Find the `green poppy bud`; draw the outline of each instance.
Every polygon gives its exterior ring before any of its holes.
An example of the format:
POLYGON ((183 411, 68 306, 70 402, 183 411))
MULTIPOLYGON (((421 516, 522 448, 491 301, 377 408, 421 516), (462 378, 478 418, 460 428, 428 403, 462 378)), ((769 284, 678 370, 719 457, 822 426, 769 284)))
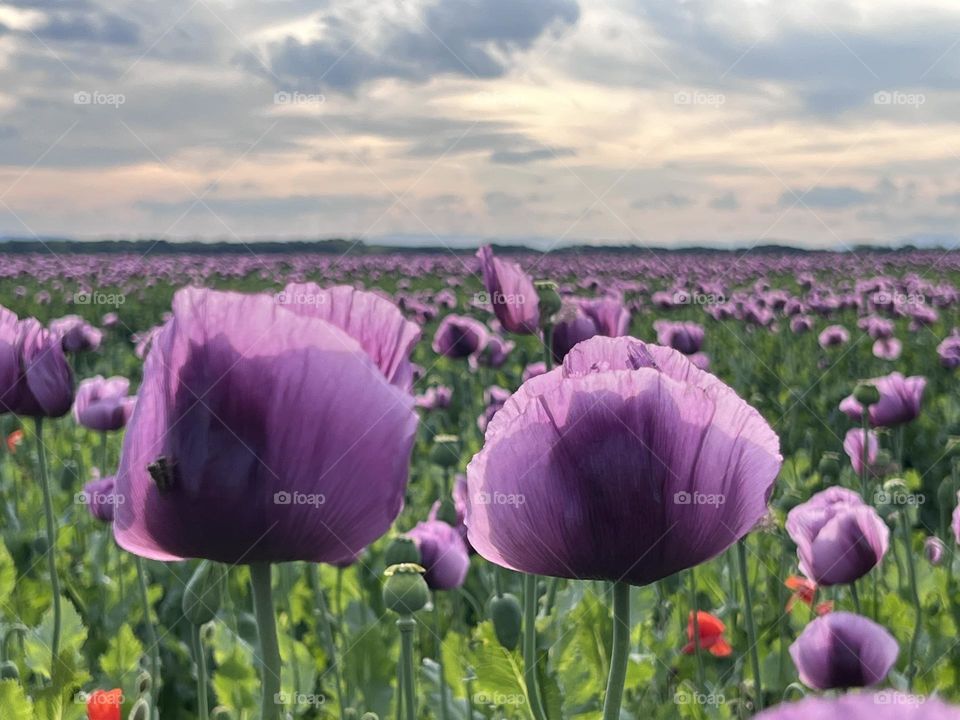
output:
POLYGON ((19 681, 20 677, 19 669, 15 663, 11 661, 4 661, 0 666, 0 680, 12 680, 19 681))
POLYGON ((937 495, 938 499, 938 507, 945 508, 948 513, 952 511, 957 504, 957 489, 954 485, 953 480, 951 476, 945 476, 939 487, 937 495))
POLYGON ((878 403, 880 399, 880 392, 873 384, 860 382, 856 385, 854 389, 853 395, 856 401, 865 407, 878 403))
POLYGON ((194 625, 202 625, 213 620, 220 606, 222 581, 224 575, 222 566, 214 562, 205 560, 200 562, 186 586, 182 599, 182 608, 184 616, 194 625))
POLYGON ((385 564, 388 568, 394 565, 399 565, 407 563, 419 564, 421 560, 420 552, 413 540, 409 537, 399 536, 392 540, 385 553, 385 564))
POLYGON ((449 498, 445 498, 440 501, 439 507, 437 511, 436 518, 454 527, 458 524, 457 512, 454 502, 449 498))
POLYGON ((433 445, 430 454, 430 458, 433 463, 441 467, 446 468, 456 467, 460 462, 460 450, 461 450, 459 437, 455 435, 440 434, 435 436, 433 445))
POLYGON ((554 316, 561 309, 562 301, 558 291, 558 287, 555 282, 548 280, 538 280, 534 284, 538 294, 538 303, 540 314, 540 321, 541 325, 545 325, 551 322, 554 316))
POLYGON ((383 597, 385 605, 388 609, 402 616, 409 616, 425 607, 429 600, 429 589, 423 577, 424 568, 416 564, 410 563, 389 566, 385 572, 387 578, 383 590, 383 597))
POLYGON ((838 453, 826 452, 821 457, 818 467, 819 473, 824 476, 835 478, 839 475, 841 468, 838 453))
POLYGON ((506 649, 512 651, 517 647, 521 633, 522 619, 522 612, 519 600, 512 594, 506 593, 492 598, 489 604, 488 610, 498 642, 506 649))

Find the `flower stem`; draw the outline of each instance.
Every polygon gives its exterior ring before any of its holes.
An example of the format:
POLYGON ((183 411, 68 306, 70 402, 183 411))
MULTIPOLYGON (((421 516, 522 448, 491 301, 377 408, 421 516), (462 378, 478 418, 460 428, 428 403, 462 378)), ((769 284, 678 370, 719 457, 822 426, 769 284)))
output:
POLYGON ((51 583, 54 623, 51 650, 52 656, 50 670, 52 674, 56 672, 56 666, 59 656, 62 616, 59 579, 56 564, 56 554, 57 532, 47 469, 45 449, 43 441, 43 420, 40 416, 35 419, 36 435, 36 448, 40 479, 42 489, 46 524, 47 556, 51 583))
POLYGON ((401 661, 403 669, 403 697, 406 709, 406 720, 417 720, 416 707, 415 684, 413 652, 413 633, 416 623, 412 616, 401 616, 397 621, 397 625, 400 631, 402 654, 401 661))
POLYGON ((151 692, 150 696, 151 710, 150 716, 156 720, 159 716, 157 708, 157 699, 159 694, 160 680, 159 643, 150 615, 150 607, 146 577, 143 561, 140 556, 135 556, 142 609, 144 616, 144 623, 148 641, 150 647, 149 654, 150 658, 151 692))
POLYGON ((741 581, 743 589, 747 633, 750 646, 751 665, 755 684, 756 710, 762 710, 764 705, 760 665, 757 642, 756 628, 753 613, 751 591, 749 579, 746 552, 746 542, 745 538, 738 541, 738 556, 741 581))
POLYGON ((340 719, 344 718, 346 699, 343 689, 342 677, 337 655, 337 649, 330 621, 329 610, 324 591, 319 585, 317 577, 317 568, 315 564, 310 564, 310 570, 314 583, 318 606, 318 613, 329 663, 330 667, 334 674, 337 690, 340 719))
POLYGON ((850 591, 854 607, 857 614, 862 614, 861 604, 858 592, 855 581, 850 583, 850 591))
POLYGON ((861 463, 861 490, 864 501, 868 503, 868 457, 869 423, 867 411, 864 409, 862 420, 862 429, 863 435, 862 440, 861 463))
POLYGON ((621 581, 613 585, 613 639, 609 675, 603 709, 603 720, 619 720, 629 654, 630 634, 630 585, 621 581))
POLYGON ((208 709, 206 663, 205 652, 201 636, 201 627, 197 625, 193 625, 191 629, 195 655, 195 660, 197 668, 197 677, 198 711, 200 720, 208 720, 209 713, 208 709))
POLYGON ((436 591, 433 598, 434 608, 434 632, 436 640, 436 661, 438 666, 440 691, 440 714, 441 720, 447 720, 448 716, 447 697, 447 687, 444 675, 444 667, 442 647, 441 624, 441 616, 439 604, 439 595, 436 591))
POLYGON ((255 613, 261 649, 262 677, 261 720, 280 720, 280 705, 277 701, 280 691, 281 664, 272 595, 271 568, 270 563, 252 563, 250 569, 255 613))
POLYGON ((701 645, 699 623, 699 612, 697 588, 695 572, 695 568, 690 568, 689 573, 689 591, 691 608, 693 620, 693 639, 697 668, 697 672, 698 690, 702 691, 705 687, 705 674, 703 660, 701 652, 701 645))
POLYGON ((922 610, 917 585, 915 561, 911 545, 911 532, 907 509, 905 507, 901 512, 901 524, 910 584, 910 590, 916 613, 914 630, 910 642, 906 675, 908 687, 912 688, 917 669, 915 665, 916 649, 922 622, 922 610))
POLYGON ((526 574, 524 578, 524 598, 523 641, 524 675, 528 702, 535 720, 545 720, 539 693, 537 677, 536 625, 537 605, 537 576, 526 574))

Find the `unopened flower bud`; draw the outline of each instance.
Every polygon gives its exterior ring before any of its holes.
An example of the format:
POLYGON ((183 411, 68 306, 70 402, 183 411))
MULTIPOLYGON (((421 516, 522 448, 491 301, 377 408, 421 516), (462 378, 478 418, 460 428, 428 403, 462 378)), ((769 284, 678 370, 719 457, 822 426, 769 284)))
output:
POLYGON ((835 478, 839 475, 841 468, 838 453, 826 452, 821 457, 818 467, 819 473, 824 476, 835 478))
POLYGON ((15 663, 9 660, 0 664, 0 680, 12 680, 19 681, 20 677, 19 669, 15 663))
POLYGON ((440 520, 454 527, 458 525, 458 520, 456 507, 453 501, 449 498, 443 498, 440 502, 436 515, 436 519, 440 520))
POLYGON ((441 434, 436 436, 430 454, 430 458, 433 463, 444 468, 456 467, 460 461, 460 438, 455 435, 441 434))
POLYGON ((410 537, 400 536, 392 540, 385 553, 385 563, 387 567, 408 563, 419 564, 421 561, 421 554, 416 544, 410 537))
POLYGON ((522 622, 522 613, 520 603, 514 595, 507 593, 491 598, 488 609, 490 618, 498 641, 504 648, 511 651, 516 648, 520 638, 522 622))
POLYGON ((933 566, 938 566, 942 563, 946 549, 942 540, 935 536, 931 536, 926 539, 924 546, 924 554, 929 563, 933 566))
POLYGON ((867 383, 858 383, 854 389, 853 395, 856 401, 865 407, 878 403, 880 399, 880 393, 874 384, 867 383))
POLYGON ((561 309, 562 301, 558 291, 558 287, 555 282, 547 280, 539 280, 534 283, 538 296, 538 303, 540 314, 540 321, 542 326, 551 322, 554 315, 561 309))
POLYGON ((186 586, 182 599, 182 609, 184 615, 190 623, 197 626, 202 625, 213 620, 220 606, 221 598, 221 586, 223 578, 223 567, 215 562, 205 560, 200 562, 186 586))

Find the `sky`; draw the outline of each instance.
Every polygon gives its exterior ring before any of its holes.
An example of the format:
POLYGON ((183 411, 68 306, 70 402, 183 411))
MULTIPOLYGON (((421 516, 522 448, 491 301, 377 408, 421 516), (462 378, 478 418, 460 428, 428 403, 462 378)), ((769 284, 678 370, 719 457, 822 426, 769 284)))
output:
POLYGON ((589 0, 14 0, 0 3, 0 237, 149 238, 221 240, 359 238, 372 242, 464 246, 487 240, 548 249, 576 243, 744 247, 772 243, 845 250, 857 243, 954 244, 960 198, 960 4, 953 0, 589 0))

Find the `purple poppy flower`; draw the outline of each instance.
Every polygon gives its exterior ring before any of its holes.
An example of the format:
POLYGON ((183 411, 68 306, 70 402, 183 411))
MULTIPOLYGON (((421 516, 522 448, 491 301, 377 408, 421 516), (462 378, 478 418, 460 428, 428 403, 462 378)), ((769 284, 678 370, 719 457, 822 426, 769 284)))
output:
POLYGON ((119 315, 115 312, 107 312, 101 319, 101 326, 105 328, 110 329, 117 327, 120 323, 119 315))
POLYGON ((409 392, 413 382, 413 373, 409 356, 420 335, 419 326, 405 319, 394 303, 375 293, 358 290, 348 286, 321 288, 313 283, 287 284, 277 296, 278 301, 293 312, 319 318, 335 325, 359 343, 390 383, 409 392))
POLYGON ((271 297, 185 288, 174 296, 173 317, 158 334, 146 362, 137 404, 126 432, 116 485, 125 502, 118 506, 113 529, 118 543, 129 551, 155 560, 205 558, 227 563, 291 561, 335 562, 354 555, 389 529, 402 505, 417 419, 410 394, 390 382, 361 344, 332 322, 286 309, 271 297))
POLYGON ((492 419, 486 433, 484 446, 468 466, 467 528, 470 542, 479 554, 494 563, 523 572, 563 577, 617 580, 644 585, 714 557, 750 531, 767 512, 767 501, 782 461, 777 436, 759 414, 717 378, 696 368, 679 352, 626 337, 613 339, 597 337, 573 347, 560 367, 525 382, 492 419))
POLYGON ((447 357, 458 359, 473 356, 483 350, 488 344, 489 332, 483 324, 475 319, 465 316, 450 314, 443 318, 435 333, 432 345, 434 352, 447 357))
MULTIPOLYGON (((879 402, 869 407, 868 419, 871 425, 889 427, 912 421, 919 415, 924 391, 927 380, 922 376, 904 377, 899 371, 867 381, 876 387, 880 394, 879 402)), ((854 420, 861 421, 863 408, 851 394, 840 403, 839 409, 854 420)))
POLYGON ((960 335, 951 335, 945 339, 938 345, 937 350, 941 365, 945 368, 950 369, 955 369, 960 366, 960 335))
POLYGON ((885 628, 867 618, 848 612, 831 612, 810 622, 789 649, 791 656, 803 683, 812 688, 820 690, 871 686, 881 682, 893 667, 899 652, 897 641, 885 628))
POLYGON ((793 508, 788 514, 785 527, 798 548, 799 568, 806 577, 823 586, 851 583, 864 575, 882 560, 889 546, 889 529, 874 509, 866 504, 856 492, 840 487, 831 487, 815 495, 806 502, 793 508))
POLYGON ((439 409, 449 407, 452 399, 453 392, 451 388, 444 386, 437 386, 429 388, 423 393, 415 397, 415 406, 427 410, 439 409))
POLYGON ((628 334, 630 319, 630 313, 619 298, 606 296, 592 299, 578 297, 576 301, 581 311, 592 320, 597 329, 597 334, 609 337, 619 337, 628 334))
POLYGON ((73 378, 59 339, 32 317, 20 321, 15 314, 0 306, 0 414, 8 412, 27 417, 60 417, 68 412, 73 400, 73 378))
POLYGON ((114 521, 115 509, 118 503, 115 491, 115 478, 110 476, 105 478, 96 478, 85 485, 81 496, 91 515, 96 519, 106 524, 114 521))
POLYGON ((533 377, 546 373, 547 371, 546 363, 541 361, 529 364, 524 369, 522 375, 522 382, 525 382, 533 377))
POLYGON ((555 361, 560 362, 573 347, 583 341, 598 335, 598 329, 596 323, 575 303, 567 302, 555 318, 552 337, 551 349, 555 361))
POLYGON ((709 355, 703 352, 698 352, 691 355, 687 356, 691 363, 695 365, 698 368, 704 371, 709 371, 710 363, 710 359, 709 355))
POLYGON ((902 352, 902 344, 897 338, 882 338, 875 341, 872 347, 872 351, 874 356, 880 359, 891 361, 897 360, 900 356, 902 352))
POLYGON ((129 396, 129 380, 122 377, 113 377, 106 379, 99 375, 84 380, 79 384, 73 409, 74 417, 78 424, 93 430, 104 432, 122 429, 126 425, 132 413, 137 398, 129 396))
POLYGON ((54 320, 49 323, 49 329, 51 333, 60 338, 64 351, 69 352, 84 352, 98 349, 102 341, 103 332, 86 322, 83 318, 76 315, 69 315, 54 320))
POLYGON ((930 536, 925 540, 924 549, 924 553, 927 560, 932 566, 938 566, 942 563, 946 550, 945 544, 937 536, 930 536))
POLYGON ((947 705, 937 698, 927 698, 916 695, 908 695, 888 690, 884 690, 877 693, 852 693, 834 698, 810 696, 797 702, 780 704, 757 715, 754 720, 835 720, 839 718, 846 720, 960 720, 960 708, 947 705))
POLYGON ((514 342, 505 340, 498 335, 490 333, 486 345, 479 354, 470 356, 471 364, 478 364, 494 368, 498 368, 502 366, 515 346, 514 342))
POLYGON ((957 506, 954 510, 952 517, 952 528, 956 542, 960 545, 960 492, 958 492, 957 499, 957 506))
POLYGON ((692 355, 700 351, 705 335, 704 329, 701 325, 691 322, 675 322, 663 320, 654 322, 654 328, 657 334, 659 344, 670 347, 686 355, 692 355))
POLYGON ((818 340, 821 347, 825 349, 840 346, 845 344, 849 341, 850 337, 848 330, 842 326, 838 325, 832 325, 824 329, 819 335, 818 340))
POLYGON ((469 568, 470 560, 466 545, 457 530, 445 522, 436 519, 420 523, 407 533, 417 546, 421 554, 421 564, 426 570, 424 578, 431 589, 438 590, 447 590, 457 588, 463 585, 469 568))
POLYGON ((521 334, 536 334, 539 330, 539 309, 538 294, 531 278, 515 263, 496 258, 491 247, 485 246, 478 249, 477 256, 481 262, 481 269, 488 299, 498 320, 506 331, 521 334))
MULTIPOLYGON (((845 436, 843 447, 851 462, 854 472, 859 476, 863 471, 864 429, 849 429, 845 436)), ((876 461, 879 448, 877 436, 873 431, 867 431, 867 468, 872 467, 876 461)))

